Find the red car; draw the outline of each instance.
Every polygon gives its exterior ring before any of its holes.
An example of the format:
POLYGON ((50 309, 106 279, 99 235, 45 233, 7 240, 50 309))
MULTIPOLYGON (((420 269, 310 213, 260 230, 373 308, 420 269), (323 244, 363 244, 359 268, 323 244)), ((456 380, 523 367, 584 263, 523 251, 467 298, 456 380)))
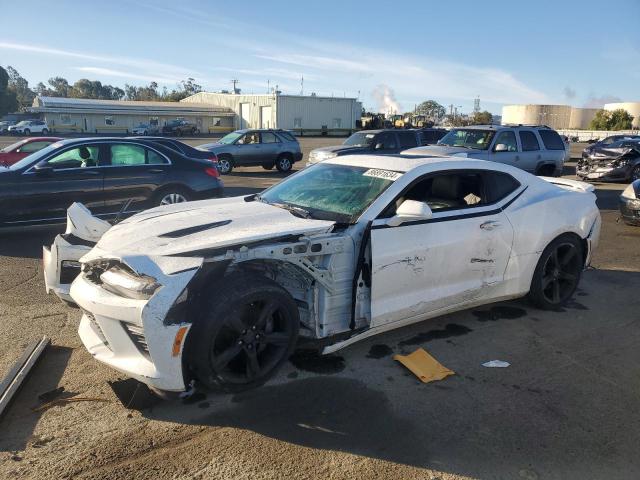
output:
POLYGON ((17 142, 0 150, 0 165, 5 166, 9 166, 17 162, 23 158, 52 144, 63 139, 62 138, 54 137, 32 137, 17 142))

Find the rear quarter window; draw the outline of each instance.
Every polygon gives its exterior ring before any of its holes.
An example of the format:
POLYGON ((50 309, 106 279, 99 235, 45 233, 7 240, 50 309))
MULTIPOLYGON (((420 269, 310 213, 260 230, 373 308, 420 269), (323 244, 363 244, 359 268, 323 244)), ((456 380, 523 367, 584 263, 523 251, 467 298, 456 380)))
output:
POLYGON ((291 133, 283 131, 278 131, 280 132, 277 132, 279 136, 286 140, 286 141, 290 141, 297 142, 297 139, 291 133))
POLYGON ((502 172, 496 172, 486 171, 484 175, 486 194, 486 203, 492 204, 501 200, 516 190, 521 185, 518 181, 510 175, 502 172))
POLYGON ((416 134, 412 132, 398 132, 400 147, 404 149, 416 147, 418 146, 417 141, 416 134))
POLYGON ((558 133, 553 130, 537 130, 547 150, 564 150, 565 148, 564 143, 558 133))

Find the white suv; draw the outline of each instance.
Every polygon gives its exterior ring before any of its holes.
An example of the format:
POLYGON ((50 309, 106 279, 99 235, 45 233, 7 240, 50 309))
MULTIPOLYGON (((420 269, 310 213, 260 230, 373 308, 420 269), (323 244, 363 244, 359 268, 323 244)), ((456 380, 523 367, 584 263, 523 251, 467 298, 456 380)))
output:
POLYGON ((567 147, 557 132, 547 126, 507 125, 502 126, 494 125, 480 125, 467 127, 453 128, 435 145, 415 148, 403 151, 402 154, 427 156, 453 156, 487 160, 511 165, 537 175, 548 176, 560 176, 562 173, 567 147))
POLYGON ((48 125, 45 121, 37 120, 26 120, 18 123, 8 128, 8 134, 20 134, 29 135, 33 133, 37 133, 45 135, 49 133, 48 125))

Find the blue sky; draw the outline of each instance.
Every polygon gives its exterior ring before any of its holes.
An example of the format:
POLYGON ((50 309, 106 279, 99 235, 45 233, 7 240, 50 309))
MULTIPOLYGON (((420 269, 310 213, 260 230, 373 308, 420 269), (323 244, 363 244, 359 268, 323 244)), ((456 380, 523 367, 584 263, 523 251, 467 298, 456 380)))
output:
POLYGON ((243 1, 95 1, 17 2, 0 0, 0 66, 13 65, 32 85, 56 75, 72 81, 85 77, 116 85, 158 83, 172 88, 180 80, 191 76, 207 90, 230 89, 230 80, 237 77, 244 92, 266 93, 268 81, 286 93, 300 93, 300 76, 304 76, 304 94, 359 96, 366 107, 376 110, 394 104, 404 112, 423 100, 432 98, 443 104, 461 106, 463 111, 471 110, 475 96, 480 95, 482 107, 498 114, 504 103, 567 103, 578 106, 595 105, 614 100, 640 101, 640 0, 584 1, 404 1, 243 1))

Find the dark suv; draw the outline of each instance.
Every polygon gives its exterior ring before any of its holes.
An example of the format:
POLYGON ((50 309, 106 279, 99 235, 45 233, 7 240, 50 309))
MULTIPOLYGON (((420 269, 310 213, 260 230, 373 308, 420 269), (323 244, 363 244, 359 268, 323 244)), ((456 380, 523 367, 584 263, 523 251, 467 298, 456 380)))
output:
POLYGON ((184 120, 171 120, 164 125, 162 129, 162 135, 174 135, 178 136, 187 135, 194 135, 200 133, 199 130, 195 124, 188 122, 184 120))
POLYGON ((363 154, 393 154, 422 145, 422 142, 418 130, 385 129, 383 130, 365 130, 355 133, 346 139, 342 145, 325 147, 312 150, 309 156, 307 165, 311 165, 327 159, 342 155, 363 154))
POLYGON ((294 163, 301 160, 303 156, 299 143, 293 134, 285 130, 263 129, 245 129, 230 133, 214 143, 199 145, 198 149, 215 153, 218 159, 218 167, 221 174, 230 173, 235 166, 250 166, 261 165, 264 169, 271 170, 275 166, 279 171, 284 172, 290 171, 294 163))

